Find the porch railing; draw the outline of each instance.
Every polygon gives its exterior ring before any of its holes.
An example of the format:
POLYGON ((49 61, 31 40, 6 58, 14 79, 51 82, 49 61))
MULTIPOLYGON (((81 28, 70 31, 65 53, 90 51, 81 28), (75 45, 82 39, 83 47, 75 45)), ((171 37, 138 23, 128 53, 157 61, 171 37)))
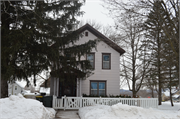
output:
POLYGON ((152 107, 153 108, 157 108, 158 106, 158 99, 156 98, 104 98, 98 97, 100 98, 88 97, 67 97, 65 96, 61 98, 57 98, 56 96, 53 96, 53 108, 56 109, 80 109, 78 108, 94 105, 96 104, 107 105, 111 106, 118 103, 126 104, 132 106, 136 106, 146 108, 152 107))

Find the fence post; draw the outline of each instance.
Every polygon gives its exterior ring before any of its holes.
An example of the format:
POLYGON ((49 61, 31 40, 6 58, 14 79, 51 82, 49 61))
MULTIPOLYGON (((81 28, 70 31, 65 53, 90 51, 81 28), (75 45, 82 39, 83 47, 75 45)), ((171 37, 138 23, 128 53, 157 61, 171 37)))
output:
POLYGON ((80 109, 82 106, 82 101, 83 103, 82 99, 82 95, 80 98, 80 109))
POLYGON ((64 112, 65 110, 67 105, 66 104, 66 99, 67 99, 65 94, 64 99, 64 112))
POLYGON ((102 100, 100 95, 100 104, 102 104, 102 100))
POLYGON ((55 95, 53 95, 53 103, 52 101, 53 105, 52 103, 54 109, 55 105, 55 95))

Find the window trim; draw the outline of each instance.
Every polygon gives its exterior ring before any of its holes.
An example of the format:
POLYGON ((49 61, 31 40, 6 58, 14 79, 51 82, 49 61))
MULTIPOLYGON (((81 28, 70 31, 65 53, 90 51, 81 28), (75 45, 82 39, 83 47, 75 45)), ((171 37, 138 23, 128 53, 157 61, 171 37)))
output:
POLYGON ((93 65, 92 69, 95 69, 95 52, 89 52, 91 53, 87 53, 86 56, 86 60, 88 60, 87 57, 88 54, 93 54, 94 56, 93 65))
POLYGON ((15 90, 17 90, 17 86, 15 86, 15 90))
POLYGON ((102 53, 102 69, 106 70, 110 70, 111 68, 111 53, 102 53), (109 55, 110 56, 109 61, 109 68, 103 68, 103 55, 109 55))
MULTIPOLYGON (((89 90, 90 88, 89 95, 91 95, 91 82, 98 82, 98 83, 99 84, 100 81, 101 82, 105 82, 105 97, 107 94, 107 80, 90 80, 90 86, 89 90)), ((99 96, 99 85, 98 86, 97 84, 97 93, 99 96)))
POLYGON ((86 38, 88 35, 88 31, 86 31, 85 34, 86 38))

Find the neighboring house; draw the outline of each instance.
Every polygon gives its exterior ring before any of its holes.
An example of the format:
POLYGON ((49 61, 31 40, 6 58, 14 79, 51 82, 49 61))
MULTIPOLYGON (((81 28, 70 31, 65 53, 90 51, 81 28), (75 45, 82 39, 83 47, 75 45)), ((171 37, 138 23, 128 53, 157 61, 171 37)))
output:
MULTIPOLYGON (((84 80, 79 79, 75 79, 77 83, 76 82, 76 86, 71 86, 63 87, 63 85, 60 85, 59 79, 57 78, 51 78, 50 91, 50 95, 62 96, 66 95, 67 96, 82 96, 83 94, 90 95, 99 95, 97 96, 104 95, 118 95, 120 94, 119 89, 120 91, 120 57, 125 51, 116 44, 110 40, 98 31, 88 24, 87 24, 78 29, 81 34, 83 34, 83 38, 82 36, 76 43, 77 44, 83 44, 88 41, 91 40, 97 39, 101 40, 97 43, 96 51, 94 47, 91 53, 84 56, 84 59, 88 59, 94 69, 93 72, 94 74, 84 80)), ((79 71, 74 71, 77 72, 79 71)))
POLYGON ((179 99, 180 101, 180 90, 178 91, 177 91, 172 95, 173 99, 179 99))
POLYGON ((46 93, 47 96, 50 95, 50 78, 48 78, 47 81, 46 87, 45 85, 45 81, 41 84, 39 89, 39 93, 46 93))
MULTIPOLYGON (((165 101, 169 100, 170 98, 170 91, 171 90, 167 89, 163 92, 162 93, 162 100, 165 101)), ((178 95, 175 96, 173 95, 178 94, 179 91, 177 89, 173 88, 171 89, 172 97, 173 98, 174 98, 178 95)), ((180 94, 179 93, 179 95, 180 95, 180 94)))
POLYGON ((22 94, 24 91, 24 86, 20 83, 16 81, 14 83, 10 82, 12 83, 8 83, 8 95, 18 95, 16 94, 20 93, 22 94))
POLYGON ((162 93, 162 101, 166 101, 170 99, 170 95, 169 92, 167 93, 162 93))

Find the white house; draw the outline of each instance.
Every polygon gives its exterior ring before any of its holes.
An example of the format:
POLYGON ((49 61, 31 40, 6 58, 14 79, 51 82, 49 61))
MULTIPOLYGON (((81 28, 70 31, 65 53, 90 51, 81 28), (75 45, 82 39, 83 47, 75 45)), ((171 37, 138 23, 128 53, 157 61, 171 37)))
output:
POLYGON ((8 83, 8 95, 17 95, 19 93, 23 93, 24 91, 24 86, 20 83, 16 81, 14 83, 12 82, 8 83))
POLYGON ((83 57, 89 60, 91 64, 94 68, 93 72, 94 74, 84 80, 76 79, 77 83, 75 88, 69 88, 68 90, 64 90, 63 94, 59 85, 59 79, 53 78, 51 78, 51 82, 50 85, 51 89, 50 91, 50 95, 54 95, 59 96, 61 92, 63 97, 63 95, 70 96, 82 96, 83 94, 90 95, 98 95, 96 96, 105 95, 119 95, 120 93, 120 57, 125 51, 116 44, 110 40, 98 31, 88 24, 87 24, 78 29, 81 34, 83 34, 83 38, 82 36, 76 43, 77 44, 82 44, 90 40, 99 39, 99 42, 97 43, 97 47, 92 49, 92 52, 89 54, 85 54, 87 55, 83 57), (71 93, 69 92, 73 92, 73 94, 71 93))

